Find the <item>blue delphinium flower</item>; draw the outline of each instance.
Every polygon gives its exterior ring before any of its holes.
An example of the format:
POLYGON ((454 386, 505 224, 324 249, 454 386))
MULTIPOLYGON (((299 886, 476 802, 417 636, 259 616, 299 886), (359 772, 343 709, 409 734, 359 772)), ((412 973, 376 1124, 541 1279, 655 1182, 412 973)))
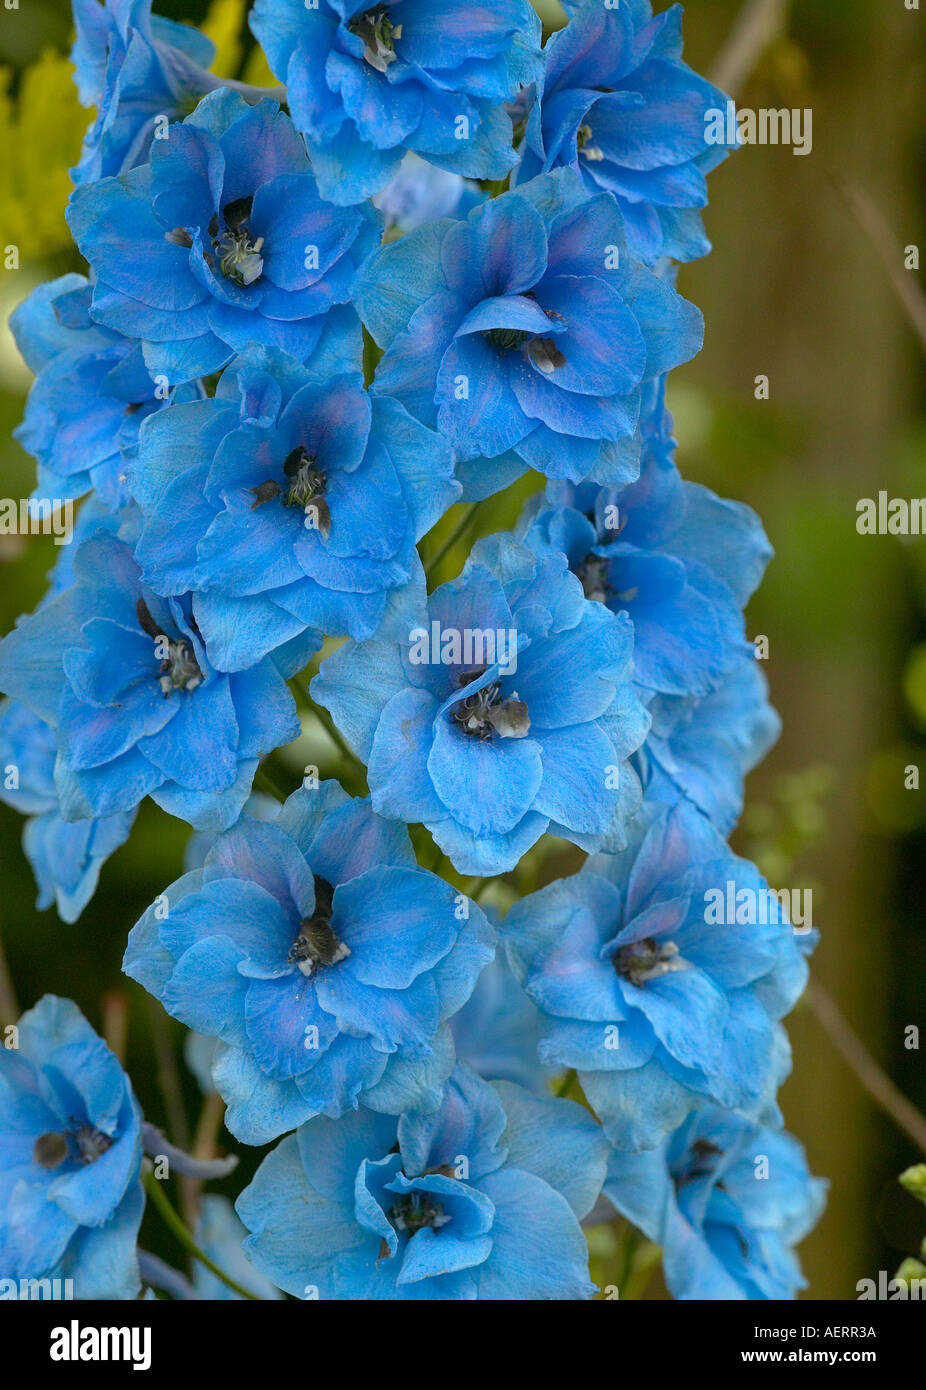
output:
MULTIPOLYGON (((164 600, 143 585, 129 545, 102 528, 79 546, 73 558, 75 582, 41 606, 0 642, 0 687, 56 729, 58 749, 54 780, 63 817, 70 821, 130 812, 148 794, 164 809, 203 829, 222 829, 234 821, 246 799, 260 757, 299 735, 299 720, 282 672, 269 657, 245 672, 228 674, 208 662, 187 598, 164 600)), ((293 659, 304 665, 305 652, 293 659)))
POLYGON ((235 1205, 251 1234, 244 1246, 256 1266, 288 1293, 327 1300, 480 1300, 484 1301, 577 1300, 591 1297, 586 1244, 579 1222, 599 1196, 607 1155, 600 1131, 586 1111, 571 1101, 535 1097, 511 1083, 488 1084, 462 1065, 455 1070, 440 1110, 430 1115, 405 1114, 397 1121, 363 1110, 335 1122, 320 1117, 303 1126, 268 1155, 235 1205))
POLYGON ((503 179, 517 161, 512 146, 512 124, 503 104, 517 96, 519 86, 533 83, 540 74, 540 21, 528 0, 493 0, 492 4, 449 0, 436 7, 430 0, 395 0, 372 4, 364 0, 257 0, 250 17, 252 30, 266 52, 272 72, 287 86, 287 100, 297 126, 303 131, 323 196, 336 204, 350 204, 378 192, 397 171, 404 152, 411 149, 443 169, 477 179, 503 179))
POLYGON ((185 875, 156 902, 131 932, 124 967, 186 1025, 220 1040, 212 1059, 214 1085, 227 1102, 226 1125, 242 1142, 264 1143, 319 1113, 336 1116, 362 1103, 386 1114, 437 1106, 454 1059, 447 1019, 469 998, 479 972, 493 954, 491 929, 478 906, 416 864, 406 829, 376 817, 367 801, 352 800, 332 781, 315 791, 299 790, 287 800, 274 823, 257 822, 246 815, 214 844, 201 869, 185 875))
POLYGON ((622 486, 638 475, 640 442, 635 440, 642 385, 696 354, 702 344, 702 316, 664 281, 628 255, 621 213, 610 194, 590 197, 575 171, 560 168, 474 209, 466 220, 433 222, 382 248, 368 265, 356 294, 362 318, 385 353, 376 374, 376 389, 399 399, 426 424, 437 424, 455 448, 466 497, 486 497, 532 467, 550 477, 622 486))
MULTIPOLYGON (((451 1022, 457 1058, 485 1079, 511 1081, 532 1091, 546 1093, 551 1073, 538 1059, 539 1031, 538 1011, 534 1002, 519 985, 503 957, 499 956, 481 973, 472 996, 451 1022)), ((486 913, 494 926, 495 916, 490 908, 486 913)))
POLYGON ((692 1115, 654 1150, 636 1155, 613 1153, 604 1190, 613 1205, 647 1236, 662 1247, 665 1281, 673 1298, 687 1300, 791 1300, 805 1284, 794 1249, 817 1222, 825 1200, 826 1184, 810 1175, 802 1148, 791 1135, 750 1122, 741 1115, 709 1106, 692 1115))
POLYGON ((170 126, 165 139, 154 141, 150 164, 76 189, 67 210, 70 228, 95 277, 91 316, 99 323, 141 341, 148 370, 174 385, 218 371, 237 353, 254 344, 280 347, 303 361, 316 347, 329 309, 349 301, 358 267, 379 241, 379 214, 369 205, 338 210, 320 199, 301 136, 276 102, 266 98, 251 106, 237 93, 224 89, 211 92, 183 123, 170 126))
POLYGON ((219 80, 206 71, 216 56, 213 42, 194 28, 152 15, 150 0, 72 0, 76 37, 71 53, 79 95, 84 106, 97 106, 97 116, 86 135, 78 165, 71 171, 75 184, 117 174, 146 161, 158 119, 177 120, 187 116, 201 96, 218 85, 219 80))
POLYGON ((17 701, 0 701, 0 799, 28 817, 23 832, 23 847, 33 871, 39 891, 37 905, 39 911, 55 905, 63 921, 74 923, 94 894, 103 862, 129 837, 135 811, 123 812, 104 818, 68 823, 61 817, 54 777, 57 741, 54 729, 17 701))
POLYGON ((654 695, 646 704, 652 723, 646 742, 633 759, 643 783, 647 802, 671 806, 684 796, 694 803, 725 836, 732 831, 743 810, 745 776, 763 759, 779 737, 781 721, 768 699, 768 684, 753 656, 747 656, 723 679, 717 689, 701 698, 654 695))
POLYGON ((588 597, 631 616, 634 632, 634 681, 652 719, 652 728, 636 760, 649 799, 671 804, 687 794, 727 834, 740 815, 744 776, 777 738, 778 722, 746 636, 742 611, 759 582, 772 552, 757 516, 745 505, 719 498, 703 486, 682 480, 673 462, 672 420, 664 408, 665 379, 648 386, 640 431, 643 443, 640 479, 620 490, 560 481, 548 484, 546 502, 538 496, 527 503, 516 531, 537 555, 563 551, 588 597))
POLYGON ((133 456, 142 422, 169 400, 192 400, 200 391, 192 384, 156 394, 157 388, 145 365, 140 344, 93 322, 89 314, 92 290, 84 276, 68 274, 38 287, 12 314, 9 322, 21 354, 36 376, 28 398, 23 422, 13 433, 38 462, 37 496, 59 499, 76 498, 92 488, 107 507, 115 509, 131 504, 126 479, 127 460, 133 456))
POLYGON ((661 382, 652 407, 642 420, 643 452, 640 478, 621 490, 605 489, 588 482, 578 487, 561 482, 548 488, 554 506, 532 499, 519 526, 526 545, 536 553, 564 552, 587 597, 631 616, 634 632, 634 679, 642 691, 675 696, 703 696, 717 688, 728 673, 754 651, 745 638, 743 608, 759 582, 772 553, 757 515, 743 504, 718 498, 704 486, 682 480, 672 460, 671 420, 663 408, 661 382))
POLYGON ((386 232, 396 228, 403 234, 425 224, 446 217, 462 217, 485 198, 476 183, 461 176, 435 167, 414 154, 407 154, 394 178, 373 199, 374 204, 384 215, 386 232))
POLYGON ((210 660, 227 671, 245 668, 309 627, 334 635, 369 636, 376 630, 390 590, 402 585, 420 568, 415 545, 459 495, 448 444, 390 399, 365 392, 361 375, 318 376, 279 352, 255 348, 226 370, 214 398, 165 410, 141 431, 139 456, 130 472, 130 483, 145 520, 135 553, 147 582, 162 595, 194 591, 193 612, 210 660))
MULTIPOLYGON (((261 1299, 278 1300, 284 1296, 275 1285, 255 1268, 242 1249, 242 1243, 248 1234, 227 1198, 214 1194, 207 1194, 202 1199, 195 1236, 198 1245, 223 1272, 261 1299)), ((238 1294, 200 1262, 195 1260, 193 1272, 193 1297, 200 1300, 213 1301, 242 1300, 242 1295, 238 1294)))
POLYGON ((617 1148, 633 1150, 653 1147, 692 1110, 710 1102, 741 1109, 766 1103, 771 1077, 781 1066, 779 1020, 793 1005, 806 983, 809 937, 796 934, 755 867, 733 855, 715 829, 686 801, 657 815, 648 829, 637 823, 634 841, 622 855, 593 857, 578 875, 554 883, 513 905, 502 934, 513 970, 541 1011, 541 1059, 576 1069, 587 1097, 617 1148), (733 920, 727 920, 729 902, 735 905, 733 920))
POLYGON ((707 142, 708 113, 726 110, 726 96, 682 62, 681 5, 675 5, 654 19, 649 0, 626 0, 608 7, 599 0, 573 0, 565 6, 572 16, 566 27, 553 34, 544 48, 545 70, 527 125, 518 179, 527 179, 561 165, 579 172, 589 190, 613 193, 624 215, 630 250, 647 265, 664 256, 687 261, 709 252, 699 210, 708 202, 705 176, 727 156, 728 147, 707 142))
POLYGON ((135 1244, 144 1204, 141 1182, 141 1115, 130 1084, 119 1063, 72 1002, 47 995, 18 1021, 18 1047, 0 1049, 0 1270, 6 1278, 72 1279, 74 1296, 81 1299, 130 1299, 138 1295, 139 1283, 135 1244))
POLYGON ((586 600, 563 555, 538 560, 506 534, 478 542, 460 578, 439 588, 428 599, 414 584, 399 593, 376 636, 363 644, 347 643, 323 663, 311 693, 330 709, 342 732, 367 763, 373 806, 383 815, 425 824, 459 872, 480 875, 506 872, 546 832, 562 835, 586 849, 623 845, 623 828, 640 804, 640 784, 626 762, 645 737, 648 721, 630 682, 632 637, 629 619, 586 600))

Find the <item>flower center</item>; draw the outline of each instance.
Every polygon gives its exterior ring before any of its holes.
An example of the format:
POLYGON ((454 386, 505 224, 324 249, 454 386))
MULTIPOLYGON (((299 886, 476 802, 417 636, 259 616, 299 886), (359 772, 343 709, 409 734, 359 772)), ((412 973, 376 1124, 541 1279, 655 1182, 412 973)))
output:
POLYGON ((612 560, 589 553, 574 571, 580 580, 586 598, 606 604, 613 600, 623 605, 628 604, 639 596, 639 586, 633 586, 624 590, 619 589, 613 579, 612 560))
POLYGON ((316 875, 314 879, 315 887, 315 909, 312 916, 302 920, 299 932, 287 955, 287 962, 296 965, 304 975, 311 976, 321 966, 333 966, 350 955, 350 949, 336 935, 331 925, 334 888, 326 878, 316 875))
MULTIPOLYGON (((689 1183, 698 1179, 712 1177, 717 1167, 717 1161, 723 1157, 723 1150, 709 1140, 698 1138, 691 1146, 691 1160, 685 1168, 673 1176, 674 1185, 677 1191, 689 1183)), ((722 1180, 716 1184, 720 1190, 725 1190, 722 1180)))
POLYGON ((186 638, 174 639, 161 632, 143 598, 139 598, 135 607, 140 628, 154 641, 156 654, 160 661, 159 672, 159 685, 166 699, 175 689, 190 692, 202 684, 203 676, 191 644, 186 638))
POLYGON ((326 475, 317 467, 315 458, 302 446, 298 446, 288 456, 283 465, 287 486, 281 486, 276 480, 268 479, 249 491, 256 497, 251 509, 255 509, 278 496, 285 507, 301 509, 305 513, 307 529, 318 530, 324 540, 330 535, 331 518, 325 495, 327 482, 326 475))
POLYGON ((423 1228, 439 1229, 452 1219, 450 1215, 444 1212, 441 1202, 429 1192, 415 1191, 400 1196, 385 1214, 395 1230, 407 1232, 410 1238, 423 1228))
POLYGON ((604 160, 604 153, 600 147, 589 143, 592 138, 592 130, 588 124, 584 124, 579 127, 577 134, 577 144, 578 152, 586 159, 593 162, 604 160))
POLYGON ((113 1140, 88 1122, 73 1126, 72 1130, 59 1132, 53 1131, 40 1135, 34 1144, 33 1155, 34 1161, 42 1167, 50 1170, 58 1167, 68 1159, 73 1159, 86 1166, 94 1162, 111 1147, 113 1140))
POLYGON ((263 244, 263 237, 252 241, 249 223, 253 201, 252 197, 244 197, 226 204, 222 212, 224 227, 220 227, 217 217, 213 217, 209 227, 209 231, 222 273, 239 287, 248 287, 259 279, 263 270, 263 259, 260 254, 263 244))
POLYGON ((495 328, 485 332, 484 336, 491 345, 500 352, 516 350, 522 347, 529 339, 531 335, 527 331, 507 328, 495 328))
POLYGON ((689 963, 680 955, 678 946, 672 941, 658 941, 654 938, 649 937, 619 948, 614 958, 614 963, 618 974, 638 987, 665 974, 686 969, 689 963))
POLYGON ((566 364, 567 359, 553 338, 534 335, 526 331, 508 328, 497 328, 484 331, 483 336, 498 352, 523 351, 544 374, 550 374, 566 364))
POLYGON ((576 572, 581 584, 586 598, 605 604, 614 591, 609 577, 610 563, 606 558, 589 554, 581 563, 576 572))
MULTIPOLYGON (((461 728, 466 735, 486 742, 496 735, 503 738, 519 738, 527 736, 531 727, 527 705, 514 694, 509 699, 502 699, 500 682, 491 682, 478 691, 461 699, 451 707, 449 713, 451 720, 461 728)), ((465 686, 479 679, 485 672, 485 667, 474 671, 461 673, 458 679, 459 685, 465 686)))
POLYGON ((389 4, 381 3, 348 21, 348 29, 364 42, 364 61, 381 73, 385 73, 389 65, 396 61, 395 43, 402 36, 402 24, 394 25, 389 17, 389 4))

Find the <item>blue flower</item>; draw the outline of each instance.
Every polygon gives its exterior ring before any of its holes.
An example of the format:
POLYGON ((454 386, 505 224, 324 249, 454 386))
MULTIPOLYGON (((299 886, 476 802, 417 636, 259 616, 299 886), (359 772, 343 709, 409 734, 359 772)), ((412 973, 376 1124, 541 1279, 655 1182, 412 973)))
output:
POLYGON ((405 156, 397 174, 373 200, 374 204, 384 215, 386 231, 396 228, 403 234, 425 224, 446 217, 462 217, 485 198, 477 184, 427 163, 418 156, 410 153, 405 156))
POLYGON ((778 1021, 793 1005, 807 981, 806 952, 812 937, 798 936, 754 866, 734 856, 709 822, 688 802, 636 824, 634 841, 621 856, 596 855, 575 877, 558 881, 514 904, 502 934, 513 970, 541 1011, 541 1061, 576 1068, 586 1096, 617 1148, 633 1150, 653 1147, 694 1109, 711 1102, 742 1109, 764 1105, 787 1060, 778 1021))
MULTIPOLYGON (((259 758, 299 735, 299 721, 282 671, 268 658, 245 672, 228 674, 209 663, 191 615, 189 598, 163 600, 142 583, 129 544, 102 528, 79 546, 73 559, 75 582, 43 604, 0 643, 0 687, 57 730, 55 783, 63 818, 73 821, 130 812, 148 794, 164 809, 203 829, 223 829, 235 820, 248 795, 259 758)), ((296 670, 307 658, 304 650, 294 657, 296 670)))
POLYGON ((539 559, 503 534, 477 543, 460 579, 442 586, 427 598, 415 584, 398 594, 375 637, 361 644, 349 642, 327 659, 312 684, 312 694, 330 709, 342 732, 366 762, 374 809, 392 818, 424 823, 460 873, 483 875, 509 871, 544 832, 559 834, 587 849, 623 846, 623 827, 640 805, 640 786, 625 760, 641 745, 649 723, 630 683, 632 636, 629 620, 585 599, 563 556, 539 559))
MULTIPOLYGON (((537 1055, 539 1042, 538 1012, 535 1004, 519 985, 503 957, 497 957, 481 974, 471 998, 451 1022, 457 1058, 486 1080, 510 1081, 537 1093, 546 1093, 551 1072, 541 1064, 537 1055)), ((487 916, 495 924, 494 914, 488 909, 487 916)))
POLYGON ((86 135, 78 165, 71 172, 75 184, 119 174, 146 161, 158 121, 183 119, 203 94, 217 86, 219 80, 206 71, 216 57, 213 43, 194 28, 152 15, 150 0, 71 0, 77 37, 70 54, 81 103, 97 107, 97 116, 86 135))
POLYGON ((805 1284, 794 1249, 820 1218, 827 1184, 811 1177, 801 1147, 791 1135, 750 1122, 740 1115, 708 1106, 692 1115, 654 1150, 636 1155, 613 1153, 604 1192, 617 1209, 646 1235, 662 1247, 665 1281, 673 1298, 687 1300, 791 1300, 805 1284))
POLYGON ((237 93, 224 89, 211 92, 183 123, 170 126, 165 139, 154 141, 150 164, 77 188, 67 209, 70 228, 95 277, 91 316, 100 324, 141 341, 148 370, 175 385, 217 371, 250 345, 276 346, 304 361, 317 346, 329 309, 349 301, 358 268, 379 241, 379 216, 370 205, 339 210, 321 201, 300 134, 275 101, 265 98, 252 107, 237 93))
POLYGON ((699 211, 707 204, 706 175, 726 158, 730 146, 711 143, 707 132, 712 113, 725 112, 728 98, 682 62, 681 5, 676 5, 653 19, 650 0, 628 0, 609 8, 597 0, 568 0, 566 7, 573 16, 565 28, 552 35, 545 48, 545 74, 527 123, 519 180, 565 165, 579 172, 590 192, 607 191, 615 197, 625 217, 628 242, 633 254, 648 265, 665 256, 688 262, 710 251, 699 211))
POLYGON ((61 817, 54 777, 57 740, 53 729, 18 702, 7 700, 0 703, 0 799, 28 816, 23 833, 23 848, 33 870, 39 891, 37 905, 40 911, 56 904, 59 916, 68 923, 75 922, 94 893, 103 863, 129 836, 135 811, 123 812, 105 818, 68 823, 61 817))
POLYGON ((730 833, 742 814, 745 775, 764 758, 778 738, 782 721, 768 701, 768 684, 753 656, 746 657, 727 675, 716 689, 702 698, 655 695, 646 705, 652 724, 645 744, 634 759, 648 802, 672 806, 683 796, 695 804, 725 836, 730 833))
POLYGON ((503 105, 540 74, 540 20, 527 0, 494 0, 490 3, 448 0, 436 8, 431 0, 388 0, 388 4, 354 0, 257 0, 249 21, 275 75, 287 85, 287 99, 296 125, 303 131, 323 197, 339 204, 351 204, 379 191, 397 171, 405 150, 413 150, 442 169, 477 179, 503 179, 517 161, 512 146, 512 123, 503 105))
POLYGON ((749 507, 717 497, 702 485, 683 481, 672 461, 671 420, 663 408, 664 381, 642 423, 643 450, 640 478, 621 490, 599 488, 589 482, 577 488, 565 483, 551 484, 548 492, 557 505, 529 504, 519 526, 527 546, 539 555, 564 552, 587 597, 630 615, 634 632, 634 679, 642 691, 674 696, 707 696, 753 650, 746 640, 742 610, 761 578, 772 553, 759 520, 749 507))
POLYGON ((587 1112, 571 1101, 535 1097, 506 1081, 490 1085, 461 1065, 453 1074, 440 1110, 427 1116, 405 1114, 397 1121, 363 1110, 337 1121, 316 1118, 282 1141, 265 1159, 235 1206, 251 1234, 244 1245, 254 1264, 283 1289, 297 1296, 344 1301, 482 1300, 487 1301, 577 1300, 591 1297, 585 1240, 579 1222, 599 1196, 607 1155, 600 1132, 587 1112))
MULTIPOLYGON (((223 1272, 261 1299, 278 1300, 284 1295, 269 1280, 255 1269, 241 1248, 247 1233, 227 1198, 213 1194, 206 1194, 202 1199, 196 1231, 197 1244, 223 1272)), ((199 1262, 195 1260, 193 1274, 193 1297, 199 1300, 212 1301, 242 1300, 242 1296, 237 1294, 199 1262)))
POLYGON ((619 490, 561 481, 548 484, 546 504, 539 496, 527 503, 516 532, 536 555, 564 552, 587 597, 630 615, 634 633, 634 682, 653 722, 645 745, 635 759, 648 799, 670 805, 685 794, 727 834, 741 812, 743 779, 776 739, 780 722, 768 703, 766 685, 745 635, 742 610, 760 581, 772 552, 757 516, 745 505, 719 498, 703 486, 682 480, 673 462, 672 421, 664 408, 665 379, 648 386, 640 431, 643 446, 640 479, 619 490))
POLYGON ((385 353, 376 374, 376 389, 397 398, 426 424, 437 424, 455 448, 466 497, 482 498, 505 486, 531 466, 550 477, 580 481, 589 477, 607 486, 622 486, 638 475, 640 440, 634 438, 640 413, 640 386, 696 354, 702 343, 702 316, 665 281, 629 257, 621 213, 609 193, 590 197, 575 172, 561 168, 473 209, 466 220, 431 223, 382 248, 367 266, 356 294, 363 321, 385 353))
POLYGON ((279 352, 256 348, 226 369, 214 398, 163 411, 142 429, 138 458, 130 473, 130 483, 145 520, 135 552, 146 582, 162 595, 194 591, 193 612, 210 660, 225 670, 244 669, 309 627, 335 635, 370 636, 381 619, 389 591, 406 583, 420 567, 415 545, 459 495, 449 448, 441 437, 417 422, 396 401, 366 393, 360 375, 316 376, 279 352))
POLYGON ((384 1113, 437 1106, 455 1058, 447 1020, 469 998, 479 972, 493 954, 492 933, 480 909, 441 880, 417 867, 406 831, 375 816, 366 801, 352 800, 332 781, 315 791, 299 790, 289 798, 272 824, 247 817, 218 839, 202 865, 166 890, 167 911, 159 899, 131 932, 124 967, 186 1025, 220 1040, 212 1059, 214 1085, 228 1103, 226 1125, 242 1142, 262 1144, 320 1113, 336 1116, 362 1103, 384 1113))
POLYGON ((141 1182, 141 1115, 129 1081, 116 1059, 72 1002, 47 995, 18 1021, 18 1047, 0 1049, 0 1269, 7 1278, 72 1279, 74 1296, 81 1299, 129 1299, 137 1296, 139 1284, 135 1245, 144 1203, 141 1182))
POLYGON ((65 499, 77 497, 93 488, 106 506, 115 510, 131 503, 126 483, 127 460, 133 456, 142 422, 169 399, 179 401, 191 399, 200 392, 192 385, 156 395, 156 386, 145 365, 139 343, 94 323, 89 314, 92 291, 86 278, 70 273, 38 287, 12 314, 9 322, 21 354, 36 375, 27 402, 24 421, 14 432, 22 445, 39 461, 36 497, 65 499))

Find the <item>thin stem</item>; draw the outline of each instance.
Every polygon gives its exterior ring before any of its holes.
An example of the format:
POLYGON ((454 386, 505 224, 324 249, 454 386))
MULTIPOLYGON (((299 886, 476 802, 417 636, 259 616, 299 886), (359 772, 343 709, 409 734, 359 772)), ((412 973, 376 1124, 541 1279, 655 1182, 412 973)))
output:
POLYGON ((731 31, 716 60, 711 73, 711 80, 724 91, 734 96, 739 94, 765 50, 784 30, 789 0, 746 0, 731 31))
POLYGON ((124 991, 116 989, 106 991, 102 1000, 103 1024, 103 1036, 107 1045, 120 1062, 124 1065, 126 1052, 129 1013, 127 996, 124 991))
POLYGON ((484 505, 484 500, 469 505, 455 528, 433 557, 429 560, 425 570, 426 577, 430 578, 446 556, 467 531, 484 505))
POLYGON ((554 1095, 558 1098, 565 1098, 570 1090, 577 1075, 575 1069, 570 1069, 557 1089, 554 1095))
POLYGON ((474 878, 467 890, 467 895, 474 901, 478 903, 484 891, 492 880, 490 877, 474 878))
POLYGON ((4 1027, 14 1024, 20 1016, 20 1010, 8 966, 1 938, 0 939, 0 1027, 4 1027))
POLYGON ((287 799, 288 794, 277 782, 273 774, 265 764, 261 764, 256 771, 253 784, 254 788, 268 795, 281 802, 287 799))
POLYGON ((198 1246, 189 1230, 173 1207, 163 1188, 163 1184, 151 1173, 146 1173, 144 1179, 145 1188, 153 1204, 161 1217, 180 1243, 190 1255, 201 1263, 217 1278, 240 1296, 250 1300, 261 1301, 259 1297, 239 1284, 221 1270, 198 1246))
POLYGON ((639 1240, 633 1251, 629 1269, 623 1283, 619 1288, 621 1299, 625 1301, 639 1300, 645 1292, 660 1261, 662 1253, 661 1248, 652 1242, 639 1240))
POLYGON ((306 697, 309 709, 324 728, 342 755, 362 779, 366 782, 366 767, 362 761, 351 748, 338 728, 328 710, 316 702, 307 692, 306 697))
POLYGON ((429 867, 429 871, 439 876, 445 876, 448 871, 452 871, 453 867, 451 862, 446 854, 435 844, 436 853, 433 858, 429 867))
MULTIPOLYGON (((205 1094, 193 1140, 192 1157, 206 1160, 215 1158, 217 1137, 225 1111, 225 1105, 220 1095, 215 1091, 205 1094)), ((181 1178, 182 1205, 190 1220, 194 1214, 200 1212, 203 1183, 202 1179, 185 1176, 181 1178)))
POLYGON ((158 1001, 148 996, 148 1008, 153 1040, 158 1082, 164 1103, 168 1124, 167 1131, 170 1137, 179 1148, 186 1150, 189 1146, 189 1127, 182 1097, 182 1088, 177 1067, 166 1014, 158 1001))
POLYGON ((642 1238, 640 1234, 630 1223, 626 1222, 620 1234, 618 1256, 616 1263, 616 1283, 622 1300, 627 1297, 627 1289, 633 1267, 635 1253, 641 1242, 642 1238))
POLYGON ((926 348, 926 295, 916 277, 904 267, 901 250, 892 229, 878 207, 864 191, 832 176, 832 181, 849 209, 854 219, 883 263, 897 298, 922 344, 926 348))
POLYGON ((925 1155, 926 1153, 926 1119, 904 1095, 876 1062, 846 1019, 829 993, 818 981, 811 978, 805 996, 814 1014, 833 1044, 875 1102, 925 1155))

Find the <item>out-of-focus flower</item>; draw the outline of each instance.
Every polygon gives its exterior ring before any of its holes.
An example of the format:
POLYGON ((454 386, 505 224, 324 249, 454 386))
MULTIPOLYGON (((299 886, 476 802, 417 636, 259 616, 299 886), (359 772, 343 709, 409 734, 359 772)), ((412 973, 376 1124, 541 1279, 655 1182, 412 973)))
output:
POLYGON ((811 1177, 801 1146, 789 1134, 751 1122, 740 1115, 710 1106, 693 1114, 655 1149, 642 1154, 612 1154, 604 1193, 623 1215, 662 1248, 665 1281, 673 1298, 701 1300, 792 1300, 805 1284, 794 1248, 816 1224, 823 1206, 827 1184, 811 1177))
POLYGON ((119 1063, 73 1003, 47 994, 18 1024, 18 1048, 0 1048, 0 1270, 11 1279, 73 1279, 73 1294, 80 1299, 132 1299, 139 1292, 136 1239, 144 1204, 141 1182, 141 1115, 130 1084, 119 1063))

